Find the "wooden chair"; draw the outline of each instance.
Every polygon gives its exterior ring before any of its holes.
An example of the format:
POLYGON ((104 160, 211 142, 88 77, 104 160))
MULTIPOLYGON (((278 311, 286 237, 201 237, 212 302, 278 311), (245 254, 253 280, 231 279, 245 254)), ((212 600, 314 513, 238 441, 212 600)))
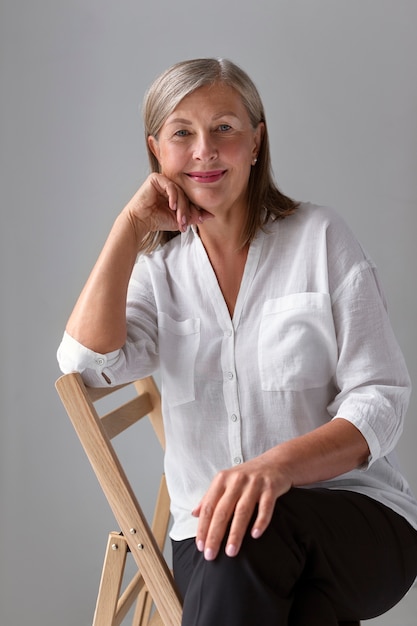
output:
POLYGON ((129 482, 111 440, 143 417, 148 416, 163 448, 165 444, 159 391, 151 377, 133 383, 137 392, 133 399, 100 416, 97 409, 97 401, 121 388, 87 388, 78 373, 70 373, 59 378, 56 383, 57 391, 77 433, 120 528, 121 533, 112 531, 109 535, 95 612, 93 626, 119 626, 128 614, 132 605, 136 602, 131 626, 159 625, 170 626, 180 626, 182 611, 181 603, 174 581, 163 554, 169 519, 169 500, 164 476, 162 476, 152 526, 149 525, 129 482), (121 594, 121 587, 125 572, 126 557, 129 551, 139 569, 121 594))
MULTIPOLYGON (((117 435, 147 415, 163 448, 165 443, 159 391, 152 378, 135 381, 136 397, 100 417, 95 402, 117 391, 121 387, 87 388, 78 373, 63 375, 56 381, 56 388, 77 433, 121 530, 109 534, 94 618, 93 626, 120 626, 135 601, 136 605, 131 626, 181 626, 182 605, 173 579, 162 552, 166 537, 169 519, 169 500, 164 476, 162 476, 152 526, 149 525, 131 487, 111 441, 117 435), (130 550, 139 569, 121 595, 120 591, 125 569, 126 556, 130 550), (152 612, 153 604, 157 609, 152 612)), ((340 622, 340 626, 359 626, 359 622, 340 622)))

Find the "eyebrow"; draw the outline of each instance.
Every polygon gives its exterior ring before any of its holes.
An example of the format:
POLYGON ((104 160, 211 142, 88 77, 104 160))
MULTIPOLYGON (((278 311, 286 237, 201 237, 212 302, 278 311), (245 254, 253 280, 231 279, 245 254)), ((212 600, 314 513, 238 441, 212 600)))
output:
POLYGON ((239 117, 235 112, 231 111, 223 111, 225 112, 221 112, 213 117, 213 119, 217 119, 223 117, 229 116, 239 119, 239 117))
POLYGON ((171 120, 167 120, 166 123, 167 125, 172 124, 182 124, 191 125, 192 123, 191 121, 183 118, 175 118, 171 120))
MULTIPOLYGON (((187 119, 178 117, 179 118, 173 118, 172 120, 168 119, 166 122, 167 125, 175 124, 179 124, 192 125, 192 121, 187 119)), ((235 118, 238 119, 238 115, 232 111, 225 111, 217 114, 213 116, 212 120, 216 120, 222 117, 225 117, 230 116, 235 118)))

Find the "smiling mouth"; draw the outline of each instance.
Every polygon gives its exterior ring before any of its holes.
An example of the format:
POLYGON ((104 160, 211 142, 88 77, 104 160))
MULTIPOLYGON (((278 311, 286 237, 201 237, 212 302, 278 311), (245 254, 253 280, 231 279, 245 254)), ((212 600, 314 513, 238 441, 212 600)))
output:
POLYGON ((186 175, 196 182, 203 183, 211 183, 216 182, 221 179, 226 172, 226 170, 214 170, 216 171, 198 172, 191 172, 186 175))

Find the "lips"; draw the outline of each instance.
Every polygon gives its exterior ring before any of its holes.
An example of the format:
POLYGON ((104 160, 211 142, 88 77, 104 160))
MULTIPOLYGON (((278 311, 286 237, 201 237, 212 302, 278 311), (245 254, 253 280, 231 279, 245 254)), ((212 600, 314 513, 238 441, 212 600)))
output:
POLYGON ((206 184, 209 183, 213 183, 219 181, 223 176, 226 172, 226 170, 212 170, 214 171, 195 172, 191 172, 186 175, 195 182, 206 184))

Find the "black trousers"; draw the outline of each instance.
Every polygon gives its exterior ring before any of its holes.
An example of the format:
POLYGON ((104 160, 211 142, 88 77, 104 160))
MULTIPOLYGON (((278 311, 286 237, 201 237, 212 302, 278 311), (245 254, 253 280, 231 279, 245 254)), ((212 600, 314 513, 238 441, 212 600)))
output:
POLYGON ((261 538, 253 539, 247 534, 239 554, 232 558, 225 556, 224 545, 215 561, 208 561, 196 550, 194 538, 173 543, 174 576, 184 600, 183 626, 336 626, 339 621, 366 620, 386 612, 404 596, 417 576, 417 532, 401 516, 367 496, 347 491, 322 489, 300 489, 296 488, 278 499, 270 526, 261 538))

